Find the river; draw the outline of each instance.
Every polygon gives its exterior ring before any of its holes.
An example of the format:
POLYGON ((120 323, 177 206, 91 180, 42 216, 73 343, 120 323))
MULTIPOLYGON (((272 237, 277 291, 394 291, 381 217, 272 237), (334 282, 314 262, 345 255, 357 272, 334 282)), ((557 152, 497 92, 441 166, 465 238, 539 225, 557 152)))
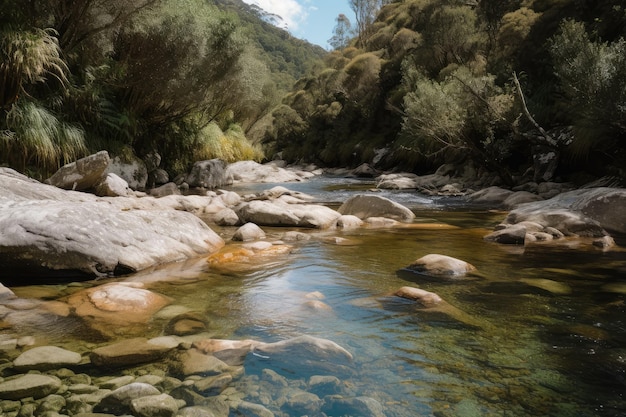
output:
MULTIPOLYGON (((486 242, 481 238, 505 217, 505 213, 465 205, 461 199, 428 197, 411 192, 390 192, 378 193, 406 205, 416 213, 415 224, 444 224, 451 227, 360 229, 349 231, 306 231, 313 239, 297 243, 291 253, 251 271, 226 273, 202 268, 174 281, 153 283, 152 290, 167 294, 175 303, 206 315, 215 337, 231 339, 253 339, 270 342, 304 334, 330 339, 350 351, 354 357, 353 372, 341 379, 348 395, 376 399, 388 417, 423 416, 626 416, 626 330, 624 320, 626 255, 623 251, 602 252, 562 245, 557 246, 513 247, 486 242), (430 280, 401 270, 419 257, 432 253, 448 255, 471 263, 481 272, 478 279, 450 282, 430 280), (445 313, 426 310, 416 303, 389 295, 406 284, 437 293, 470 320, 465 322, 445 313), (307 295, 312 293, 329 308, 315 309, 307 308, 307 295), (327 238, 344 237, 341 245, 327 238)), ((316 196, 317 201, 335 207, 355 193, 371 189, 371 182, 322 177, 307 182, 281 185, 316 196)), ((49 330, 48 340, 66 345, 96 343, 71 323, 49 330)), ((156 320, 144 330, 147 337, 159 335, 163 326, 156 320)), ((269 240, 280 238, 285 229, 264 228, 269 240)), ((233 188, 241 193, 270 188, 272 184, 233 188)), ((291 381, 305 380, 296 368, 285 373, 291 381)), ((21 287, 14 290, 23 296, 41 288, 21 287)), ((257 391, 246 394, 252 403, 263 397, 257 391)), ((228 228, 215 229, 226 238, 235 231, 228 228)), ((270 402, 265 406, 280 415, 270 402)), ((57 286, 61 295, 68 287, 57 286)))

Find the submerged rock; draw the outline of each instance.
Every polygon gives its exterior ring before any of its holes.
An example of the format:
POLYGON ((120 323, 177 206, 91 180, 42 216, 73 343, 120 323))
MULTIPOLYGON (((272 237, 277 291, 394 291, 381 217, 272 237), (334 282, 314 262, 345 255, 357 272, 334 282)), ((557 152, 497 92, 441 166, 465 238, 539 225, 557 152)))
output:
POLYGON ((80 354, 55 346, 38 346, 24 352, 14 360, 13 365, 18 371, 39 370, 44 370, 60 368, 80 363, 82 358, 80 354))
POLYGON ((90 359, 93 364, 99 367, 116 367, 131 366, 143 363, 156 361, 162 358, 173 349, 169 346, 159 345, 151 342, 144 338, 137 338, 133 339, 128 339, 109 345, 94 349, 90 354, 90 359))
POLYGON ((0 398, 7 400, 18 400, 30 397, 37 399, 45 397, 58 391, 63 384, 59 378, 47 375, 33 374, 24 374, 13 378, 7 379, 0 383, 0 398))

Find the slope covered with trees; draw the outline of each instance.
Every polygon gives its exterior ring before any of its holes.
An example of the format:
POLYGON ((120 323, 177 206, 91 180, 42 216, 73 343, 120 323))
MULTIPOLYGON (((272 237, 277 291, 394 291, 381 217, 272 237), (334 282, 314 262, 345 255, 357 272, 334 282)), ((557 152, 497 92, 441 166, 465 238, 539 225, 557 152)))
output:
MULTIPOLYGON (((407 0, 379 3, 375 20, 359 23, 356 35, 345 48, 342 37, 336 37, 338 48, 325 57, 325 68, 314 75, 300 79, 273 114, 274 120, 264 139, 265 145, 293 161, 303 159, 329 166, 354 166, 362 162, 375 162, 382 168, 400 168, 420 172, 430 171, 445 162, 471 162, 479 168, 499 173, 503 181, 512 183, 514 175, 528 171, 538 159, 549 157, 558 163, 558 171, 534 172, 538 180, 585 170, 591 174, 626 177, 622 168, 626 162, 626 6, 618 0, 600 2, 584 0, 407 0)), ((367 6, 373 2, 355 0, 352 7, 367 6)), ((346 29, 346 22, 338 19, 338 28, 346 29)))
POLYGON ((228 160, 263 158, 262 150, 248 141, 246 133, 275 106, 286 87, 316 66, 324 53, 323 49, 289 37, 287 33, 263 22, 256 11, 238 0, 130 0, 45 0, 34 2, 5 0, 0 11, 0 163, 41 175, 90 152, 106 149, 115 155, 140 157, 152 151, 160 152, 170 174, 184 172, 194 160, 218 157, 228 160))

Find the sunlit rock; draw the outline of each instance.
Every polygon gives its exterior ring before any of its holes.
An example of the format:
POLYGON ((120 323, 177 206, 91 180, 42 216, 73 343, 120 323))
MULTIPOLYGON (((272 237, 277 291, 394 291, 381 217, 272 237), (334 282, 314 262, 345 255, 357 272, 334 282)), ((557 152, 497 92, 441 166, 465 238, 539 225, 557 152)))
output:
POLYGON ((477 270, 473 265, 459 259, 444 255, 436 254, 429 254, 418 259, 405 268, 407 270, 418 273, 434 276, 455 277, 460 277, 477 270))
POLYGON ((435 293, 424 290, 418 288, 405 286, 396 291, 394 294, 399 297, 416 301, 428 308, 437 306, 443 302, 443 300, 440 296, 435 293))
POLYGON ((96 195, 103 197, 117 197, 121 196, 126 197, 134 195, 133 191, 131 189, 126 181, 117 175, 113 173, 107 173, 101 181, 96 184, 94 190, 96 195))
POLYGON ((356 216, 352 215, 343 215, 338 218, 336 224, 338 228, 346 230, 359 228, 364 224, 363 220, 356 216))
POLYGON ((102 179, 105 175, 105 172, 109 165, 110 159, 107 151, 101 151, 97 153, 65 165, 46 180, 46 183, 63 189, 80 191, 90 189, 96 186, 102 179))
POLYGON ((248 202, 242 203, 235 208, 235 212, 243 222, 251 222, 261 226, 290 226, 305 227, 325 229, 333 226, 340 214, 333 210, 325 206, 308 204, 291 204, 280 200, 270 201, 264 201, 254 200, 248 202))
POLYGON ((300 181, 308 177, 305 173, 283 168, 271 162, 263 165, 253 161, 238 161, 227 166, 226 171, 227 175, 233 178, 234 183, 275 183, 300 181))
POLYGON ((372 217, 383 217, 405 222, 411 222, 415 217, 414 213, 406 207, 384 197, 373 195, 357 195, 350 198, 339 207, 338 212, 343 215, 353 215, 361 219, 366 219, 372 217))
POLYGON ((208 257, 207 260, 209 266, 214 269, 226 272, 240 272, 254 270, 272 262, 284 262, 287 260, 283 255, 287 254, 292 250, 291 246, 283 244, 273 244, 265 240, 241 245, 229 245, 225 247, 220 251, 208 257))
POLYGON ((266 235, 264 231, 257 225, 253 223, 247 223, 240 227, 239 227, 233 236, 232 240, 237 241, 248 241, 264 239, 266 235))
POLYGON ((144 324, 159 310, 171 302, 167 297, 142 288, 142 283, 112 283, 80 291, 70 296, 67 301, 74 309, 76 315, 84 319, 93 328, 105 334, 114 333, 122 328, 144 324))

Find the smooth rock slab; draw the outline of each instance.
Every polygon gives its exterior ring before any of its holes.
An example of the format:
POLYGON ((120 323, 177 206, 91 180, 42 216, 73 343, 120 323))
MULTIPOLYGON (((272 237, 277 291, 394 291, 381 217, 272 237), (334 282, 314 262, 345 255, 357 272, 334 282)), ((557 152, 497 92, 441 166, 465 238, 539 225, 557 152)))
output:
POLYGON ((32 397, 36 399, 42 398, 57 392, 61 388, 62 384, 60 379, 52 376, 36 374, 25 374, 13 379, 6 380, 0 383, 0 398, 10 400, 18 400, 23 398, 32 397))
POLYGON ((59 368, 79 364, 82 358, 80 354, 55 346, 40 346, 28 350, 19 355, 13 362, 15 368, 20 371, 37 370, 45 370, 59 368))
POLYGON ((224 245, 224 241, 203 222, 193 214, 172 210, 120 210, 104 202, 97 201, 80 203, 44 200, 12 203, 3 206, 0 200, 0 255, 0 263, 9 269, 38 269, 43 276, 45 270, 51 275, 58 271, 78 271, 86 276, 96 276, 134 272, 153 266, 170 262, 179 261, 213 252, 224 245))
POLYGON ((94 412, 101 412, 110 413, 118 415, 128 413, 130 410, 132 400, 147 396, 159 395, 161 394, 159 390, 153 386, 145 383, 139 383, 135 382, 121 387, 115 390, 102 399, 94 408, 94 412))

